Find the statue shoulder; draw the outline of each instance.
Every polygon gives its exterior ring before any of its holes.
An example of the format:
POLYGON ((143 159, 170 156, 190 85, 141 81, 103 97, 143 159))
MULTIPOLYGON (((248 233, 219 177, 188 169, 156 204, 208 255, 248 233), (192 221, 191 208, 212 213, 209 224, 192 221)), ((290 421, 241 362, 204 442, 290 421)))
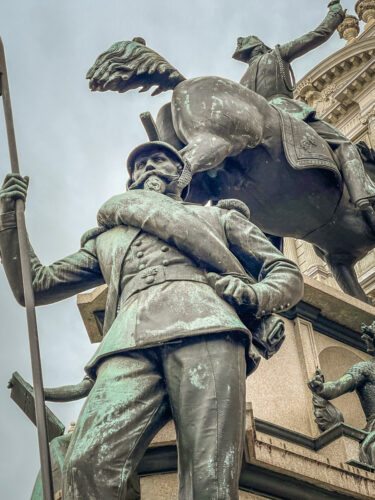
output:
POLYGON ((108 229, 101 227, 96 227, 86 231, 82 236, 80 242, 81 248, 85 246, 89 241, 94 239, 108 229))
POLYGON ((246 204, 240 200, 236 199, 221 199, 216 205, 218 208, 226 210, 235 210, 249 220, 250 220, 250 210, 246 204))

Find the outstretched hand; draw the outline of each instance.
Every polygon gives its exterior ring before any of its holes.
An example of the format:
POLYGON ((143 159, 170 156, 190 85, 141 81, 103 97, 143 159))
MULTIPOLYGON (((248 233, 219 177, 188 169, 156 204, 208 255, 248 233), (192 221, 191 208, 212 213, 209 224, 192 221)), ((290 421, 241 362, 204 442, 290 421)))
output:
POLYGON ((29 176, 22 177, 20 174, 7 174, 5 178, 1 189, 0 190, 0 212, 3 213, 13 211, 15 210, 15 204, 17 199, 21 199, 25 201, 27 196, 27 192, 29 181, 29 176))
POLYGON ((333 11, 334 11, 342 16, 342 20, 344 20, 347 10, 346 9, 344 10, 340 3, 340 0, 331 0, 328 5, 328 8, 333 11))

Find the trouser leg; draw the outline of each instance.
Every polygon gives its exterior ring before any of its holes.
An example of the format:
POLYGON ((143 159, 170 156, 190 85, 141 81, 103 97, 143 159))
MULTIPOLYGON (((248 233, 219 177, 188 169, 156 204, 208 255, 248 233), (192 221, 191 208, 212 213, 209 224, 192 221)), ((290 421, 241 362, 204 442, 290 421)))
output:
POLYGON ((244 342, 234 335, 216 334, 184 340, 179 346, 165 346, 163 353, 165 375, 177 436, 179 464, 179 500, 238 500, 238 484, 242 461, 244 439, 245 405, 245 387, 246 371, 244 342))
MULTIPOLYGON (((72 434, 64 434, 53 439, 49 444, 52 476, 53 482, 53 488, 55 496, 60 492, 61 494, 62 484, 62 469, 65 458, 72 434)), ((34 487, 31 497, 31 500, 43 500, 43 490, 40 470, 39 472, 34 487)))
POLYGON ((169 404, 156 350, 149 349, 119 355, 108 359, 99 367, 96 382, 90 393, 78 419, 64 465, 63 478, 63 500, 72 500, 127 499, 127 482, 143 455, 149 443, 158 430, 170 419, 169 404))
POLYGON ((334 149, 339 161, 344 181, 346 185, 352 202, 360 209, 366 209, 369 205, 375 201, 375 186, 365 171, 364 166, 356 146, 335 128, 329 124, 320 120, 308 122, 311 127, 334 149))

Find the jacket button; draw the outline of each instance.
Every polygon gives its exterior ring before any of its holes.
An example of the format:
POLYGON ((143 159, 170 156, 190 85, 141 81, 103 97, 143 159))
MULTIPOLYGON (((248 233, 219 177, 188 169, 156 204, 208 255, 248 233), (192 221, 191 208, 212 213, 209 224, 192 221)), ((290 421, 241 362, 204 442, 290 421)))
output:
POLYGON ((162 252, 165 252, 169 251, 169 247, 167 246, 162 246, 161 249, 162 252))
POLYGON ((136 246, 140 246, 141 244, 141 240, 137 239, 139 240, 136 240, 133 244, 136 246))
POLYGON ((287 303, 286 306, 288 308, 292 305, 289 303, 287 303))
POLYGON ((139 258, 143 257, 144 253, 142 251, 138 251, 140 252, 137 252, 136 256, 139 258))
POLYGON ((265 309, 264 311, 263 309, 261 312, 262 315, 265 315, 266 313, 265 309))
POLYGON ((139 267, 139 270, 141 270, 145 269, 146 265, 145 267, 145 264, 141 264, 139 267))
POLYGON ((148 284, 152 284, 153 283, 155 278, 153 277, 155 276, 148 276, 145 278, 145 282, 148 284))
POLYGON ((272 311, 274 314, 277 310, 277 309, 275 306, 273 309, 272 307, 272 311))
POLYGON ((162 264, 164 265, 162 266, 166 266, 165 267, 169 265, 169 261, 167 260, 163 260, 162 264))

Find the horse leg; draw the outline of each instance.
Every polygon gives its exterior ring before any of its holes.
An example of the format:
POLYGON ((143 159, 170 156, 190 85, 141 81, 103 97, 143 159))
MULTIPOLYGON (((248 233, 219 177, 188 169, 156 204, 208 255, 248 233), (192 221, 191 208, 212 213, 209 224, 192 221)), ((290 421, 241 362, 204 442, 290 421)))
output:
POLYGON ((227 157, 232 155, 234 148, 232 143, 229 139, 205 132, 203 135, 190 139, 188 145, 180 151, 183 158, 190 166, 193 174, 214 168, 224 161, 227 157))
POLYGON ((328 261, 327 263, 334 277, 339 285, 345 293, 362 301, 367 303, 372 304, 372 300, 366 295, 358 281, 358 279, 355 272, 354 267, 346 264, 333 264, 328 261))

